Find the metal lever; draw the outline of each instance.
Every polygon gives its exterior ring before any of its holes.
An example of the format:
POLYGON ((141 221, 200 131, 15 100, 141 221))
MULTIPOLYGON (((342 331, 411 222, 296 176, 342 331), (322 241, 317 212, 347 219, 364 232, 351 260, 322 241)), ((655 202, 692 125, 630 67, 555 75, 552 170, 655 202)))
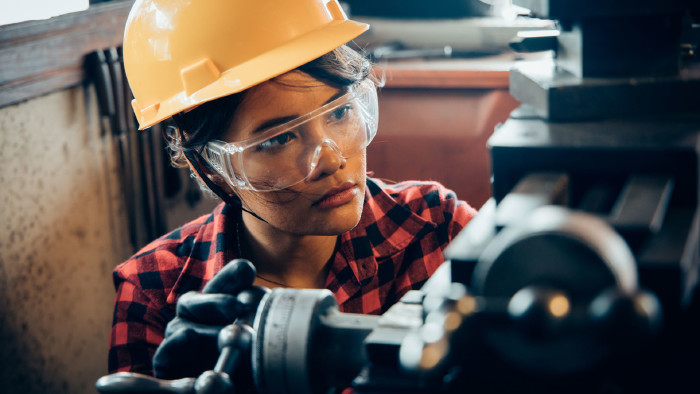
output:
POLYGON ((154 393, 194 394, 194 388, 195 378, 187 378, 168 381, 141 374, 129 372, 121 372, 105 376, 97 380, 96 385, 96 389, 101 393, 154 393))
POLYGON ((234 323, 223 328, 218 337, 220 355, 214 370, 206 371, 196 378, 187 378, 175 380, 163 380, 137 373, 122 372, 101 377, 96 383, 96 387, 99 392, 105 394, 109 393, 192 394, 235 394, 235 389, 229 375, 233 373, 240 362, 250 355, 253 338, 253 330, 248 324, 238 324, 234 323))
MULTIPOLYGON (((254 334, 251 326, 255 317, 258 305, 263 297, 269 293, 269 289, 259 286, 241 291, 237 297, 243 305, 250 306, 235 322, 223 328, 218 335, 218 344, 220 355, 213 370, 206 371, 196 378, 187 378, 168 381, 137 373, 121 372, 101 377, 96 383, 97 390, 101 393, 120 393, 159 394, 163 393, 178 394, 235 394, 235 389, 230 377, 242 361, 250 359, 254 334)), ((208 285, 203 290, 204 294, 212 292, 208 285)))

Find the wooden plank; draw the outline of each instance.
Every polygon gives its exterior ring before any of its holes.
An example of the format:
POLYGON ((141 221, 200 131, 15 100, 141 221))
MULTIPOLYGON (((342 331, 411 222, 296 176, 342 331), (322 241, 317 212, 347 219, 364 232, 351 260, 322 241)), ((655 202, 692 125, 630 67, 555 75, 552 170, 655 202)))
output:
POLYGON ((81 84, 85 78, 84 73, 78 70, 70 68, 68 69, 62 69, 44 73, 33 78, 24 79, 15 83, 0 87, 0 108, 9 105, 15 104, 39 96, 81 84))
POLYGON ((509 71, 477 70, 458 70, 402 69, 387 69, 384 74, 385 80, 385 86, 389 88, 417 88, 470 89, 507 89, 509 81, 509 71))
POLYGON ((544 53, 522 54, 507 51, 497 55, 466 58, 428 59, 408 59, 379 62, 375 65, 375 76, 384 77, 386 88, 482 89, 508 89, 510 70, 520 61, 530 61, 544 59, 551 55, 544 53))
POLYGON ((44 21, 31 21, 0 27, 0 107, 5 106, 80 84, 85 78, 83 67, 85 55, 95 50, 122 45, 124 25, 133 1, 129 0, 90 5, 86 11, 64 15, 44 21))

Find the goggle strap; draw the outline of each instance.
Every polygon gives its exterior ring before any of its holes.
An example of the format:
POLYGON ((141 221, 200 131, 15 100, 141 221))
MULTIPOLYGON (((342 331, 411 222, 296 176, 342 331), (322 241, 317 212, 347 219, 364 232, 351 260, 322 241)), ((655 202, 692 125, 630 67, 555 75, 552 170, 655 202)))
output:
POLYGON ((208 177, 204 174, 199 165, 199 161, 195 155, 199 156, 202 160, 206 162, 202 156, 198 153, 185 150, 184 155, 191 165, 193 169, 209 189, 213 192, 227 204, 233 207, 237 207, 250 214, 254 217, 266 223, 269 223, 267 221, 251 211, 242 206, 242 201, 234 195, 230 195, 221 188, 208 177))

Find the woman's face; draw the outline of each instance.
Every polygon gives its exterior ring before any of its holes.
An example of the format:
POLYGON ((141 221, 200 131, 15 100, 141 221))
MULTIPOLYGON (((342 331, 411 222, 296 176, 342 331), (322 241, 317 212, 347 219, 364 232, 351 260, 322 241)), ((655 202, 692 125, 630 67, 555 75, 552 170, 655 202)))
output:
MULTIPOLYGON (((273 192, 258 192, 247 190, 235 190, 245 207, 263 218, 272 226, 281 231, 302 235, 336 235, 354 228, 359 221, 364 200, 366 165, 366 150, 362 149, 357 155, 344 159, 334 150, 326 146, 322 150, 316 166, 307 179, 288 188, 273 192)), ((257 130, 275 125, 306 114, 320 107, 339 95, 340 91, 311 77, 303 72, 292 71, 250 89, 236 111, 230 127, 220 138, 226 142, 242 141, 255 136, 257 130)), ((323 127, 322 123, 311 121, 308 127, 323 127)))

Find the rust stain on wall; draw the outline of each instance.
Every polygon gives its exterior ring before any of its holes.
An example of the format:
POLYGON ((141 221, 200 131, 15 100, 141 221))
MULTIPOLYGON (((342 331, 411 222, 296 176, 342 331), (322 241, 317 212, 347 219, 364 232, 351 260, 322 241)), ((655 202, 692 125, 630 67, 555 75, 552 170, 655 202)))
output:
POLYGON ((114 291, 111 280, 111 269, 129 255, 121 200, 116 185, 114 160, 99 129, 93 90, 79 87, 0 109, 0 269, 0 377, 4 393, 94 393, 94 381, 106 372, 108 336, 111 320, 114 291))

